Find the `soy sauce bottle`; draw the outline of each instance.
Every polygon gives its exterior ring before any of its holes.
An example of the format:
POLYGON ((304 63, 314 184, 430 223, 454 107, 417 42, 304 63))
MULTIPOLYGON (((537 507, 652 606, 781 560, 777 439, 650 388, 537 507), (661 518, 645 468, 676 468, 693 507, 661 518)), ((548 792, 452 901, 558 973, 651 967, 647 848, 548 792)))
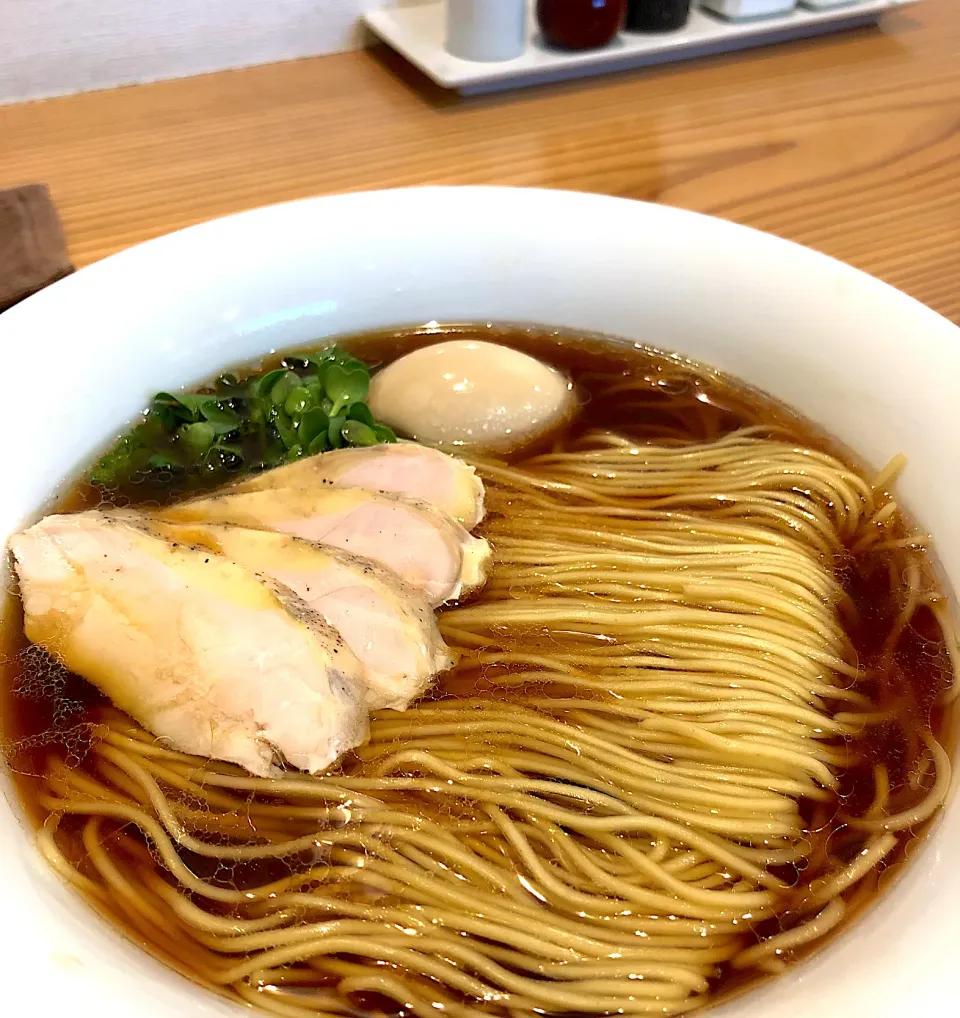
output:
POLYGON ((686 24, 690 15, 691 0, 629 0, 626 23, 627 30, 642 32, 662 32, 678 30, 686 24))
POLYGON ((622 25, 625 12, 625 0, 537 0, 536 12, 539 25, 545 41, 551 46, 568 50, 586 50, 600 48, 611 42, 617 34, 622 25))

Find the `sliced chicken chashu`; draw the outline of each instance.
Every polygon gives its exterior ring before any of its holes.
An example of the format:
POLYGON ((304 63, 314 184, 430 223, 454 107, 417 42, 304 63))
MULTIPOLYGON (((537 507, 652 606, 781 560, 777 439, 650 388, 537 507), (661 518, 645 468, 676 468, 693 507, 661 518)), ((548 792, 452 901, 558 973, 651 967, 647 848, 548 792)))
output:
POLYGON ((426 503, 358 488, 290 486, 248 492, 229 489, 225 492, 176 504, 158 511, 157 518, 176 523, 230 523, 250 528, 271 530, 338 548, 380 564, 423 593, 433 606, 458 597, 483 583, 491 554, 488 543, 472 536, 452 518, 426 503))
POLYGON ((288 535, 227 524, 173 524, 156 521, 156 532, 168 540, 203 546, 228 557, 255 572, 267 575, 291 589, 339 633, 364 666, 368 707, 403 709, 424 691, 433 677, 453 663, 439 632, 433 610, 420 592, 399 580, 392 572, 348 553, 288 535))
POLYGON ((95 512, 48 517, 11 541, 24 607, 26 636, 91 683, 154 734, 167 739, 184 752, 237 763, 255 775, 270 775, 281 759, 310 773, 323 770, 365 738, 367 718, 362 696, 362 666, 343 641, 290 590, 210 551, 172 545, 123 519, 95 512))
POLYGON ((244 491, 265 490, 269 488, 331 485, 342 487, 355 487, 401 495, 427 502, 453 517, 469 531, 484 517, 484 487, 473 467, 450 455, 415 443, 400 442, 360 448, 341 449, 311 456, 240 481, 233 490, 244 491))

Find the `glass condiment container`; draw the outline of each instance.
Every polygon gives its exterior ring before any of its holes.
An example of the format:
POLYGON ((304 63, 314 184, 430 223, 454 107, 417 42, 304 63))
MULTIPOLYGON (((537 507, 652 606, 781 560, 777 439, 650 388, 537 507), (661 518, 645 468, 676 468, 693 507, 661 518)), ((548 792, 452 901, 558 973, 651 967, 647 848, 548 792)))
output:
POLYGON ((629 0, 627 8, 626 27, 628 31, 647 32, 663 32, 679 30, 685 26, 689 18, 692 0, 629 0))
POLYGON ((526 0, 446 0, 446 38, 445 47, 451 55, 467 60, 486 62, 496 62, 514 59, 524 53, 526 38, 526 0))
POLYGON ((626 7, 625 0, 537 0, 536 8, 537 20, 545 42, 552 47, 569 50, 586 50, 600 48, 610 43, 616 36, 622 26, 626 7))

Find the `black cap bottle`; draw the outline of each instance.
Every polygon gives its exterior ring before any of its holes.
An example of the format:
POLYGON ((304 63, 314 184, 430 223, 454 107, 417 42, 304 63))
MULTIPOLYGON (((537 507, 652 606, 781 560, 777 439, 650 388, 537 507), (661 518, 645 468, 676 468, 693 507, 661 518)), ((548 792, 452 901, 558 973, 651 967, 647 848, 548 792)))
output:
POLYGON ((692 0, 629 0, 626 23, 626 30, 641 32, 662 32, 673 31, 683 28, 688 21, 692 0))

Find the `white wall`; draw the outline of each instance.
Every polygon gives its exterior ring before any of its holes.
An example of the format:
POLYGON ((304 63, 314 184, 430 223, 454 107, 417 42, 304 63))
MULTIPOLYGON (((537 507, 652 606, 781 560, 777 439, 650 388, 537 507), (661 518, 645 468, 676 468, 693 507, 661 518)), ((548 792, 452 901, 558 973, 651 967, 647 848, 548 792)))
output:
POLYGON ((391 0, 0 0, 0 103, 96 89, 345 50, 359 46, 362 36, 356 20, 364 9, 389 5, 391 0))

